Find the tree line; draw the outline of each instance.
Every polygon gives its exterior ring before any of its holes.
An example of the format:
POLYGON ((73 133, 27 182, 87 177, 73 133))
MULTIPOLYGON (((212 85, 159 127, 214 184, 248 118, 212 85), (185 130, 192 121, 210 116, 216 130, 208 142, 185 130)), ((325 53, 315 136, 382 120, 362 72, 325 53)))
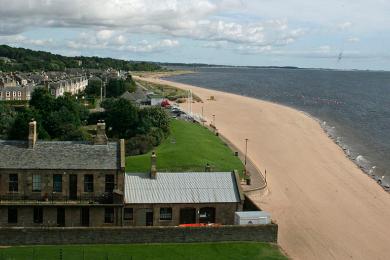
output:
POLYGON ((69 57, 42 51, 35 51, 23 48, 14 48, 7 45, 0 45, 0 56, 10 59, 12 61, 0 60, 0 71, 6 72, 17 71, 29 72, 34 71, 63 71, 67 68, 101 69, 113 68, 117 70, 134 71, 154 71, 163 69, 155 63, 145 62, 128 61, 110 58, 90 57, 79 56, 77 57, 69 57))
POLYGON ((38 139, 43 140, 82 141, 91 141, 94 133, 88 125, 96 125, 98 120, 105 120, 107 127, 107 134, 110 139, 115 140, 122 138, 126 140, 126 151, 128 155, 133 155, 146 153, 156 146, 160 144, 169 133, 169 115, 160 107, 150 107, 140 108, 132 104, 130 101, 120 98, 111 97, 106 99, 101 105, 105 110, 104 112, 91 113, 85 107, 83 103, 80 99, 67 93, 63 96, 56 98, 49 93, 45 88, 37 88, 32 94, 29 106, 19 108, 11 106, 8 102, 0 102, 0 139, 21 140, 27 140, 28 132, 28 124, 33 118, 37 123, 38 139))

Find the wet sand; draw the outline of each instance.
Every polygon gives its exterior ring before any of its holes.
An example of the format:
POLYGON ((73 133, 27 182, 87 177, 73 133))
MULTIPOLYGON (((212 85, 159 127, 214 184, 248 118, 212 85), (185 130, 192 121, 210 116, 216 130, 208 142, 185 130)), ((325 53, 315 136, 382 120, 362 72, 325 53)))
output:
POLYGON ((203 106, 205 116, 210 119, 215 115, 215 124, 220 132, 241 150, 245 149, 245 138, 249 138, 248 147, 248 155, 260 170, 267 169, 268 192, 264 195, 253 193, 249 194, 262 209, 271 212, 273 218, 279 225, 279 244, 288 255, 294 259, 390 259, 390 195, 386 192, 347 158, 341 148, 334 143, 324 132, 318 122, 301 112, 281 105, 250 98, 167 81, 156 78, 141 78, 152 82, 166 84, 185 89, 192 89, 205 103, 193 103, 193 111, 200 114, 203 106), (207 100, 210 96, 214 96, 216 101, 207 100))

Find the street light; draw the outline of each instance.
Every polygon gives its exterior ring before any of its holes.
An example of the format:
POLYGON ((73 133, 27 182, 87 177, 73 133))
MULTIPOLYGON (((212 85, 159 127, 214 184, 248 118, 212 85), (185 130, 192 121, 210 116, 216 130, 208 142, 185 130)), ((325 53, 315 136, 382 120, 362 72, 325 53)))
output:
POLYGON ((201 121, 202 119, 202 125, 204 126, 205 121, 204 118, 204 108, 202 105, 202 116, 201 121))
POLYGON ((246 138, 245 141, 245 155, 244 164, 246 168, 247 160, 247 150, 248 142, 248 138, 246 138))

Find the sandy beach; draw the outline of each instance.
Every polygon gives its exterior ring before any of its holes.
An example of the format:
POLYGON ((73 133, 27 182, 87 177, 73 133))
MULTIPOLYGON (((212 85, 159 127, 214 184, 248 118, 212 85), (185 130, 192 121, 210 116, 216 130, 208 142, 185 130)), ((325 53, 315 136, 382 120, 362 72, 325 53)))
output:
POLYGON ((249 138, 248 155, 260 170, 267 169, 268 193, 262 196, 256 193, 249 194, 262 209, 271 212, 273 218, 279 225, 279 244, 288 255, 294 259, 390 259, 390 195, 365 174, 352 162, 347 158, 341 148, 334 143, 324 132, 318 122, 303 113, 284 106, 251 98, 220 92, 159 79, 142 77, 142 80, 169 85, 185 89, 190 89, 205 102, 193 104, 193 112, 200 113, 203 106, 205 116, 210 120, 214 114, 216 126, 221 133, 243 151, 245 144, 244 139, 249 138), (215 101, 207 100, 211 96, 215 96, 215 101))

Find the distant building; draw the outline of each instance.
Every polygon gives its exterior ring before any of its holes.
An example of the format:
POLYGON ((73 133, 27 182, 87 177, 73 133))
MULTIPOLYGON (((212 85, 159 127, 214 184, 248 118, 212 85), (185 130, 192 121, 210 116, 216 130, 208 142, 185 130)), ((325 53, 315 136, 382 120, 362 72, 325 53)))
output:
POLYGON ((32 91, 37 87, 30 84, 28 84, 24 86, 6 87, 0 87, 0 101, 23 100, 30 100, 31 98, 32 91))
POLYGON ((83 91, 84 91, 88 84, 88 78, 85 76, 77 76, 79 77, 75 77, 67 79, 63 79, 56 81, 52 81, 47 83, 47 87, 49 91, 53 96, 57 97, 62 96, 66 93, 70 93, 73 95, 77 94, 83 91))

